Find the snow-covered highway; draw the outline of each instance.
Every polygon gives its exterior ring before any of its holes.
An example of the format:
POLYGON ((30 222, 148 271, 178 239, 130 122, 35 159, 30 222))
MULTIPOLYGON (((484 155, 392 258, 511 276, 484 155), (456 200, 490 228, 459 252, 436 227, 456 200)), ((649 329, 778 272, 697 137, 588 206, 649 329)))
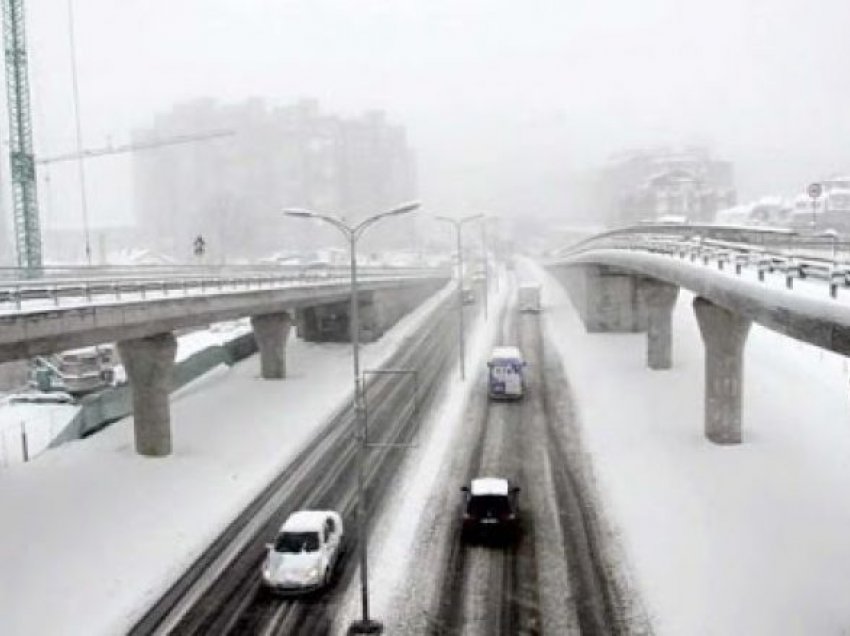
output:
MULTIPOLYGON (((536 568, 516 568, 506 618, 546 633, 593 633, 593 608, 582 606, 582 574, 568 544, 581 536, 576 516, 557 494, 566 457, 582 480, 581 495, 597 505, 587 517, 601 549, 590 569, 602 566, 603 583, 616 590, 614 623, 622 633, 695 634, 838 634, 850 626, 845 599, 850 597, 850 550, 845 539, 850 513, 843 494, 850 480, 847 366, 842 358, 755 328, 747 348, 744 444, 733 448, 713 446, 702 437, 702 349, 687 297, 681 298, 674 314, 674 368, 662 372, 645 369, 644 334, 587 335, 558 283, 531 265, 519 275, 544 281, 544 311, 540 319, 543 364, 529 352, 532 383, 549 385, 544 395, 532 391, 526 404, 494 404, 492 410, 521 411, 495 423, 496 437, 487 457, 523 474, 522 513, 532 515, 525 540, 533 539, 536 568), (547 431, 541 414, 553 414, 566 428, 547 431)), ((128 421, 92 437, 44 454, 31 464, 6 468, 0 480, 2 588, 0 592, 0 632, 11 634, 53 633, 108 634, 127 632, 272 476, 286 468, 349 395, 350 357, 346 345, 292 344, 295 374, 282 383, 259 381, 254 359, 197 381, 174 400, 176 455, 154 461, 132 455, 128 421)), ((478 425, 469 416, 482 412, 484 386, 471 378, 463 385, 449 372, 447 387, 425 416, 416 447, 404 451, 400 468, 373 523, 370 544, 372 610, 395 633, 438 633, 442 618, 469 634, 482 606, 462 592, 447 614, 439 614, 442 587, 468 590, 469 578, 452 579, 427 555, 454 548, 449 530, 456 521, 458 488, 466 477, 478 425)), ((364 351, 369 369, 386 360, 427 317, 437 298, 364 351)), ((359 613, 359 591, 353 567, 331 592, 336 606, 329 631, 340 634, 359 613)), ((492 342, 509 336, 492 316, 486 324, 479 316, 471 332, 468 369, 481 369, 492 342)), ((520 331, 520 346, 535 351, 535 335, 520 331)), ((504 591, 484 586, 485 609, 504 591)), ((272 616, 289 601, 267 607, 272 616)), ((504 286, 496 304, 507 302, 504 286)))

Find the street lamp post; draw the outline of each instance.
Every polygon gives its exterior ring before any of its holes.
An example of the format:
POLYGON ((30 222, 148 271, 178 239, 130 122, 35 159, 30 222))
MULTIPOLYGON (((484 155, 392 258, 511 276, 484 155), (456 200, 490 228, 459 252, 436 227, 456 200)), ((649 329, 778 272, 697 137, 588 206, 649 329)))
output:
POLYGON ((481 228, 482 255, 483 261, 484 285, 484 310, 485 320, 488 320, 489 290, 490 281, 489 276, 488 251, 487 248, 487 234, 486 230, 488 217, 487 218, 482 219, 481 228))
POLYGON ((482 218, 483 214, 476 214, 460 218, 456 218, 439 216, 435 217, 438 220, 450 223, 455 228, 456 234, 458 273, 457 272, 458 282, 457 302, 458 314, 459 344, 459 354, 460 374, 461 380, 465 380, 465 344, 464 323, 463 300, 463 268, 462 245, 462 228, 463 224, 482 218))
POLYGON ((367 218, 356 225, 352 226, 335 216, 302 209, 288 209, 283 211, 288 216, 317 219, 331 224, 343 233, 349 243, 351 300, 350 311, 350 336, 352 344, 353 358, 355 429, 358 453, 358 495, 356 509, 357 520, 360 536, 358 543, 361 588, 361 601, 362 617, 350 625, 349 634, 377 634, 383 631, 382 623, 369 617, 367 538, 367 518, 365 502, 365 461, 367 425, 359 358, 359 344, 360 334, 356 248, 357 242, 367 228, 384 218, 413 212, 420 206, 420 202, 411 202, 367 218))

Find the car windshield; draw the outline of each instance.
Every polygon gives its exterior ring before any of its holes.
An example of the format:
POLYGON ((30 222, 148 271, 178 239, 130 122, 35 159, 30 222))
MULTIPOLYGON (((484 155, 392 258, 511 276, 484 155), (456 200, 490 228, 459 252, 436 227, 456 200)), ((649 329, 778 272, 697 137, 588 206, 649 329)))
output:
POLYGON ((510 513, 510 505, 507 497, 500 495, 482 495, 470 498, 467 508, 467 513, 475 517, 498 517, 510 513))
POLYGON ((319 549, 319 536, 317 532, 284 532, 279 535, 274 548, 276 552, 285 553, 313 552, 319 549))

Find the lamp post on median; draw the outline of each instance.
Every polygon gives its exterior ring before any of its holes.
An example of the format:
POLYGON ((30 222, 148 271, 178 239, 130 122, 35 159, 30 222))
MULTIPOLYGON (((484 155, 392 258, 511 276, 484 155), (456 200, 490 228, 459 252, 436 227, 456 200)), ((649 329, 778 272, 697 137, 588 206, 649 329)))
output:
POLYGON ((458 271, 457 275, 458 279, 457 305, 458 311, 459 339, 459 354, 460 374, 461 380, 465 380, 465 344, 464 323, 463 300, 463 268, 462 245, 462 227, 465 223, 480 219, 485 215, 482 214, 476 214, 460 218, 456 218, 440 216, 435 217, 437 220, 451 223, 455 229, 456 235, 458 271))
POLYGON ((485 320, 489 320, 489 286, 490 282, 489 275, 488 252, 487 247, 487 222, 490 217, 482 217, 482 223, 480 224, 481 230, 482 256, 482 260, 484 279, 484 292, 483 296, 484 306, 484 312, 485 320))
POLYGON ((356 225, 348 225, 344 220, 333 215, 320 213, 302 209, 288 209, 283 211, 286 215, 295 217, 317 219, 333 225, 345 236, 349 244, 351 301, 350 315, 350 336, 352 344, 353 359, 355 428, 358 453, 358 493, 356 513, 360 537, 358 543, 361 588, 361 601, 362 617, 351 625, 348 633, 359 634, 377 634, 382 632, 384 626, 378 621, 372 620, 369 615, 367 539, 367 517, 365 503, 365 459, 367 426, 359 357, 359 343, 360 335, 356 249, 357 241, 368 228, 383 218, 411 213, 420 206, 420 202, 411 202, 372 216, 367 218, 356 225))
MULTIPOLYGON (((484 291, 484 299, 485 319, 488 319, 488 313, 490 281, 489 250, 489 245, 487 229, 488 222, 493 221, 499 221, 498 217, 486 215, 482 217, 481 230, 481 236, 483 259, 483 271, 485 280, 484 291)), ((498 286, 498 272, 496 272, 495 280, 498 286)))

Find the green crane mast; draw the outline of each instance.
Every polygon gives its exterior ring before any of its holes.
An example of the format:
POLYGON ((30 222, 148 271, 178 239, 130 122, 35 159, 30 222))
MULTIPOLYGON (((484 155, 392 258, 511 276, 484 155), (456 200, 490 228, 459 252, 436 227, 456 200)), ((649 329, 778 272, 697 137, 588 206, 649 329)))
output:
POLYGON ((10 159, 15 241, 18 266, 34 272, 42 267, 42 250, 37 199, 36 174, 32 136, 32 124, 25 29, 24 0, 2 0, 3 22, 3 38, 5 50, 5 64, 9 123, 10 159))

